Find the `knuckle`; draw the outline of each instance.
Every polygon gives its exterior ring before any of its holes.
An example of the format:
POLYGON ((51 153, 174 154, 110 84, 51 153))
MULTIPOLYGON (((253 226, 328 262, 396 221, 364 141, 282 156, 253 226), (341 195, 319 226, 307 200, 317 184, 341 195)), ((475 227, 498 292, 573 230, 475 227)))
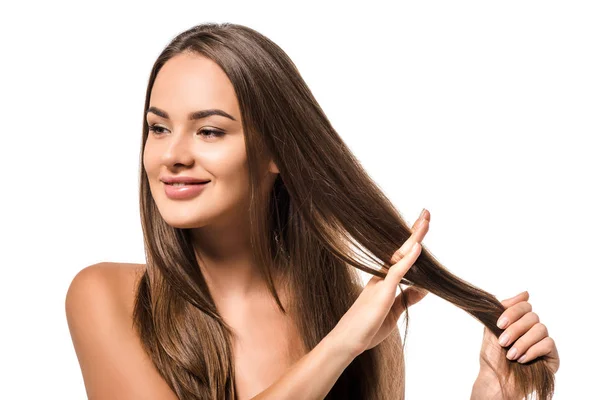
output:
POLYGON ((520 303, 520 307, 523 311, 527 312, 531 312, 532 311, 532 307, 531 303, 527 302, 528 301, 524 301, 520 303))
POLYGON ((530 311, 527 315, 533 322, 534 320, 534 324, 538 324, 540 320, 538 315, 534 312, 532 312, 530 311))
POLYGON ((547 335, 547 330, 544 324, 543 324, 539 322, 535 324, 532 329, 534 329, 537 331, 535 332, 539 332, 543 335, 547 335))
POLYGON ((512 309, 510 309, 506 311, 504 316, 509 319, 510 323, 511 324, 512 324, 518 320, 517 316, 519 315, 518 310, 512 309))

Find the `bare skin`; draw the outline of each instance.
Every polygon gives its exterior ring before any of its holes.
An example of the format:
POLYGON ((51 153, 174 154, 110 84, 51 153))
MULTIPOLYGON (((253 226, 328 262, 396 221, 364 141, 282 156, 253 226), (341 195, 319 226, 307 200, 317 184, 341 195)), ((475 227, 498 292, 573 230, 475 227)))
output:
MULTIPOLYGON (((301 341, 300 336, 290 317, 282 314, 268 292, 264 291, 260 295, 250 298, 248 302, 238 304, 239 309, 224 309, 219 311, 239 336, 234 342, 234 360, 236 393, 239 399, 249 399, 264 392, 285 376, 289 379, 285 385, 294 381, 304 374, 304 368, 308 369, 307 362, 300 369, 297 364, 308 352, 301 341), (293 366, 297 366, 293 378, 287 375, 293 366)), ((144 264, 113 264, 117 268, 107 268, 114 282, 112 286, 118 288, 119 298, 123 309, 127 310, 127 316, 131 321, 137 285, 146 267, 144 264)), ((369 347, 376 345, 388 336, 403 310, 399 295, 394 302, 393 309, 369 347)), ((427 230, 427 213, 423 213, 412 229, 414 240, 421 241, 427 230)), ((411 305, 421 300, 427 294, 408 289, 406 293, 408 297, 407 302, 411 305)), ((283 292, 282 301, 287 310, 290 298, 283 292)), ((406 247, 413 242, 408 241, 399 251, 407 252, 406 247)), ((368 286, 381 279, 374 277, 368 286)), ((396 252, 393 262, 398 261, 396 252)), ((341 327, 336 330, 343 331, 343 321, 341 327)), ((276 390, 282 390, 279 385, 276 390)))
MULTIPOLYGON (((306 351, 291 317, 283 315, 276 305, 256 265, 251 262, 248 216, 249 185, 245 141, 240 110, 233 87, 225 73, 214 62, 199 55, 181 54, 166 62, 158 74, 150 95, 150 109, 146 117, 150 130, 144 149, 143 166, 147 175, 152 196, 163 219, 171 226, 190 229, 198 262, 219 312, 237 335, 234 341, 235 386, 239 399, 249 399, 271 387, 270 395, 277 394, 290 386, 322 380, 320 390, 327 391, 346 364, 346 360, 331 361, 339 351, 331 351, 330 341, 305 359, 306 351), (210 181, 199 195, 186 199, 174 199, 166 196, 164 177, 183 177, 210 181), (219 115, 207 115, 192 120, 188 117, 199 110, 221 110, 219 115), (330 366, 330 374, 323 373, 326 366, 330 366), (341 370, 332 370, 330 363, 341 370), (299 366, 292 371, 287 371, 294 365, 299 366)), ((152 375, 150 392, 175 394, 158 377, 129 331, 137 284, 145 268, 144 264, 105 263, 99 270, 110 279, 98 279, 96 267, 81 275, 68 295, 67 312, 75 346, 90 383, 90 390, 97 394, 105 388, 102 371, 110 372, 110 383, 128 386, 128 390, 145 390, 131 383, 131 377, 147 383, 152 375), (135 367, 115 371, 115 365, 105 359, 98 368, 96 345, 102 344, 105 349, 119 348, 114 357, 127 353, 121 360, 135 367), (100 285, 108 281, 111 291, 116 288, 121 311, 117 323, 113 316, 112 300, 102 303, 87 294, 91 288, 102 297, 106 292, 100 285), (113 335, 109 338, 97 332, 108 324, 113 335), (87 306, 95 309, 96 313, 88 313, 87 306)), ((527 353, 528 360, 549 353, 556 354, 554 343, 548 339, 546 330, 532 328, 535 319, 530 315, 526 321, 515 321, 523 315, 525 298, 505 313, 513 325, 508 330, 511 344, 515 342, 520 355, 527 353), (531 331, 519 338, 527 329, 531 331)), ((371 343, 359 336, 357 346, 361 351, 376 345, 388 335, 402 311, 396 298, 392 312, 374 337, 370 339, 371 330, 365 331, 371 343)), ((360 299, 341 320, 339 330, 348 333, 345 337, 356 336, 361 318, 355 316, 372 294, 360 299)), ((261 189, 269 191, 279 171, 273 160, 264 160, 264 178, 261 189)), ((279 277, 274 277, 276 287, 286 310, 291 300, 285 284, 279 277)), ((478 387, 491 388, 485 380, 489 374, 480 374, 483 385, 474 385, 474 394, 478 387)), ((425 295, 414 291, 408 303, 414 303, 425 295)), ((377 283, 377 278, 364 291, 370 294, 377 283)), ((487 392, 477 392, 476 398, 489 398, 487 392)))
MULTIPOLYGON (((158 74, 151 92, 147 122, 151 129, 144 149, 143 164, 148 177, 152 195, 161 215, 169 225, 180 228, 191 228, 194 245, 204 275, 214 298, 224 309, 255 296, 264 289, 264 283, 256 267, 250 261, 249 224, 248 219, 249 184, 244 134, 239 107, 233 86, 222 69, 211 60, 198 55, 180 54, 167 61, 158 74), (190 177, 210 181, 199 195, 192 198, 175 200, 166 196, 162 180, 165 176, 190 177), (220 115, 211 115, 195 120, 189 120, 188 115, 197 110, 220 109, 233 119, 220 115), (164 118, 161 111, 167 113, 169 118, 164 118)), ((264 160, 264 190, 269 191, 279 171, 271 160, 264 160)))
MULTIPOLYGON (((306 353, 290 318, 279 311, 257 267, 251 261, 248 214, 249 186, 245 141, 240 110, 233 86, 224 71, 213 61, 196 54, 180 54, 167 61, 158 74, 151 92, 147 124, 156 128, 150 130, 144 150, 143 162, 148 178, 152 195, 161 215, 169 225, 181 228, 191 228, 198 262, 219 312, 239 336, 234 342, 236 377, 236 386, 243 398, 247 398, 269 386, 289 365, 306 353), (168 198, 162 180, 166 176, 185 176, 210 181, 199 195, 185 200, 168 198), (196 111, 218 109, 230 116, 212 115, 191 121, 187 116, 196 111)), ((279 171, 272 160, 264 160, 264 190, 269 191, 279 171)), ((285 305, 289 299, 278 277, 274 277, 277 291, 285 305)))
MULTIPOLYGON (((237 312, 229 311, 223 315, 239 336, 239 340, 234 342, 235 384, 239 399, 249 399, 266 389, 303 356, 307 353, 298 334, 289 317, 284 316, 277 307, 274 301, 267 301, 266 297, 244 305, 237 312)), ((114 281, 113 287, 117 288, 118 296, 123 308, 131 320, 135 297, 135 291, 140 278, 146 268, 144 264, 110 263, 114 268, 109 268, 105 271, 114 281)))
MULTIPOLYGON (((238 336, 234 342, 235 384, 240 399, 248 399, 266 390, 307 353, 291 318, 280 313, 257 267, 252 263, 247 216, 249 193, 248 170, 240 111, 232 85, 223 71, 212 61, 197 55, 181 55, 170 59, 159 72, 150 97, 150 105, 154 111, 147 114, 147 122, 152 128, 144 149, 143 165, 148 177, 151 193, 162 217, 170 226, 191 229, 198 262, 219 312, 238 336), (210 181, 200 194, 190 199, 176 200, 166 196, 162 180, 165 176, 176 177, 184 176, 210 181), (193 121, 188 118, 191 112, 218 108, 231 118, 221 115, 210 115, 193 121)), ((77 306, 88 290, 90 273, 86 273, 73 290, 73 299, 68 305, 74 341, 86 366, 94 365, 88 355, 93 347, 86 340, 95 331, 87 329, 86 324, 92 322, 101 327, 113 320, 104 320, 105 314, 91 321, 86 309, 77 306)), ((137 283, 145 268, 144 264, 107 263, 107 268, 102 267, 103 274, 110 276, 111 288, 117 288, 124 315, 131 320, 137 283)), ((279 171, 272 160, 265 160, 263 190, 269 191, 279 171)), ((283 281, 275 277, 276 288, 286 309, 291 300, 283 281)), ((133 346, 129 333, 120 331, 127 340, 128 351, 135 352, 137 362, 142 362, 138 345, 133 346)), ((517 342, 522 355, 534 341, 535 336, 517 342)), ((540 351, 548 351, 540 345, 527 354, 536 358, 540 351)), ((522 334, 525 326, 516 324, 511 334, 522 334)), ((306 365, 330 358, 315 356, 306 365)), ((101 382, 89 368, 86 373, 96 382, 101 382)), ((331 355, 329 351, 322 350, 319 354, 331 355)), ((402 310, 396 310, 394 315, 400 315, 402 310)), ((95 335, 96 340, 106 339, 95 335)))
MULTIPOLYGON (((141 343, 132 326, 132 316, 137 286, 145 268, 145 264, 100 263, 83 270, 75 277, 67 294, 66 309, 69 326, 88 392, 94 398, 145 398, 176 399, 175 395, 153 365, 141 347, 141 343)), ((252 297, 242 310, 225 310, 221 313, 239 335, 234 344, 234 366, 236 373, 235 384, 238 396, 242 400, 253 398, 290 398, 290 394, 302 391, 307 399, 323 398, 343 371, 355 356, 342 337, 348 337, 349 331, 337 327, 309 352, 303 346, 289 316, 284 318, 269 295, 252 297), (310 392, 305 390, 310 382, 310 392), (249 314, 254 318, 243 318, 249 314)), ((416 303, 423 295, 414 293, 406 299, 410 305, 416 303)), ((285 294, 281 296, 285 308, 289 309, 289 297, 285 294)), ((391 326, 385 323, 380 332, 391 332, 391 326)), ((402 314, 402 309, 394 307, 394 315, 402 314)), ((348 313, 356 315, 355 306, 348 313)), ((385 338, 377 334, 377 341, 385 338)))

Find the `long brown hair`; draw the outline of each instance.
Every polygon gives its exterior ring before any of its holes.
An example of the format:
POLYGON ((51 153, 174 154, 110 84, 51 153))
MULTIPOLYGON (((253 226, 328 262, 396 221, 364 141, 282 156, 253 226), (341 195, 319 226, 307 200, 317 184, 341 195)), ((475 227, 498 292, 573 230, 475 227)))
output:
MULTIPOLYGON (((233 85, 240 107, 249 168, 251 239, 254 260, 260 268, 279 308, 293 319, 306 349, 311 350, 331 331, 360 294, 363 286, 357 269, 384 278, 393 254, 411 235, 410 229, 393 205, 369 176, 332 126, 291 60, 279 46, 253 29, 233 23, 205 23, 180 33, 162 50, 151 71, 145 99, 141 166, 148 133, 146 117, 152 86, 161 67, 173 56, 185 52, 208 57, 222 68, 233 85), (272 158, 280 172, 268 194, 260 190, 265 154, 272 158), (285 276, 294 300, 286 311, 274 286, 274 271, 285 276)), ((162 219, 152 197, 143 165, 140 169, 140 207, 147 266, 138 287, 134 312, 134 322, 144 346, 159 371, 175 393, 182 399, 235 399, 232 330, 219 314, 200 269, 188 229, 173 228, 162 219)), ((380 345, 362 353, 347 367, 329 393, 326 399, 404 399, 404 346, 397 328, 380 345)), ((423 247, 422 253, 400 283, 423 288, 468 312, 498 336, 502 331, 495 323, 505 308, 494 296, 452 274, 423 247)), ((507 369, 524 395, 535 390, 539 399, 550 399, 554 389, 554 377, 543 356, 524 365, 507 360, 507 369)), ((405 336, 408 330, 407 310, 405 336)))

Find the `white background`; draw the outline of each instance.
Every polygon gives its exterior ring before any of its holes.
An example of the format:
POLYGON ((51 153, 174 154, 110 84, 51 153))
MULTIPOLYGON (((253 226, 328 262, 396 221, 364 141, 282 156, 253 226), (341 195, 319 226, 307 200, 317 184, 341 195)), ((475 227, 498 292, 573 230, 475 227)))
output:
MULTIPOLYGON (((237 3, 222 1, 115 3, 30 2, 2 7, 0 83, 2 147, 2 277, 0 281, 2 368, 0 399, 85 399, 85 389, 64 314, 65 294, 72 278, 82 268, 101 261, 145 262, 138 210, 138 178, 144 94, 151 66, 164 46, 178 33, 202 22, 232 22, 250 26, 273 40, 290 55, 336 129, 410 224, 425 206, 431 213, 431 226, 423 244, 452 272, 503 300, 528 289, 533 308, 557 343, 562 365, 556 376, 556 399, 583 398, 596 393, 599 352, 597 336, 599 212, 600 54, 600 15, 597 1, 519 1, 495 2, 469 1, 370 2, 353 5, 347 2, 237 3)), ((407 399, 467 399, 477 372, 483 326, 470 315, 431 294, 412 308, 407 344, 407 399)))

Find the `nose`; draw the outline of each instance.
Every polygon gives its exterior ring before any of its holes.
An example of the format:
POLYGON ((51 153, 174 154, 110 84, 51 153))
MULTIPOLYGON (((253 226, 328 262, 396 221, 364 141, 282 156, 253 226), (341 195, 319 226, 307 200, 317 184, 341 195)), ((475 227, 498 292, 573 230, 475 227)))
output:
POLYGON ((191 137, 182 132, 171 134, 165 141, 166 143, 161 159, 163 164, 170 167, 179 164, 189 165, 193 163, 194 159, 192 149, 191 137))

